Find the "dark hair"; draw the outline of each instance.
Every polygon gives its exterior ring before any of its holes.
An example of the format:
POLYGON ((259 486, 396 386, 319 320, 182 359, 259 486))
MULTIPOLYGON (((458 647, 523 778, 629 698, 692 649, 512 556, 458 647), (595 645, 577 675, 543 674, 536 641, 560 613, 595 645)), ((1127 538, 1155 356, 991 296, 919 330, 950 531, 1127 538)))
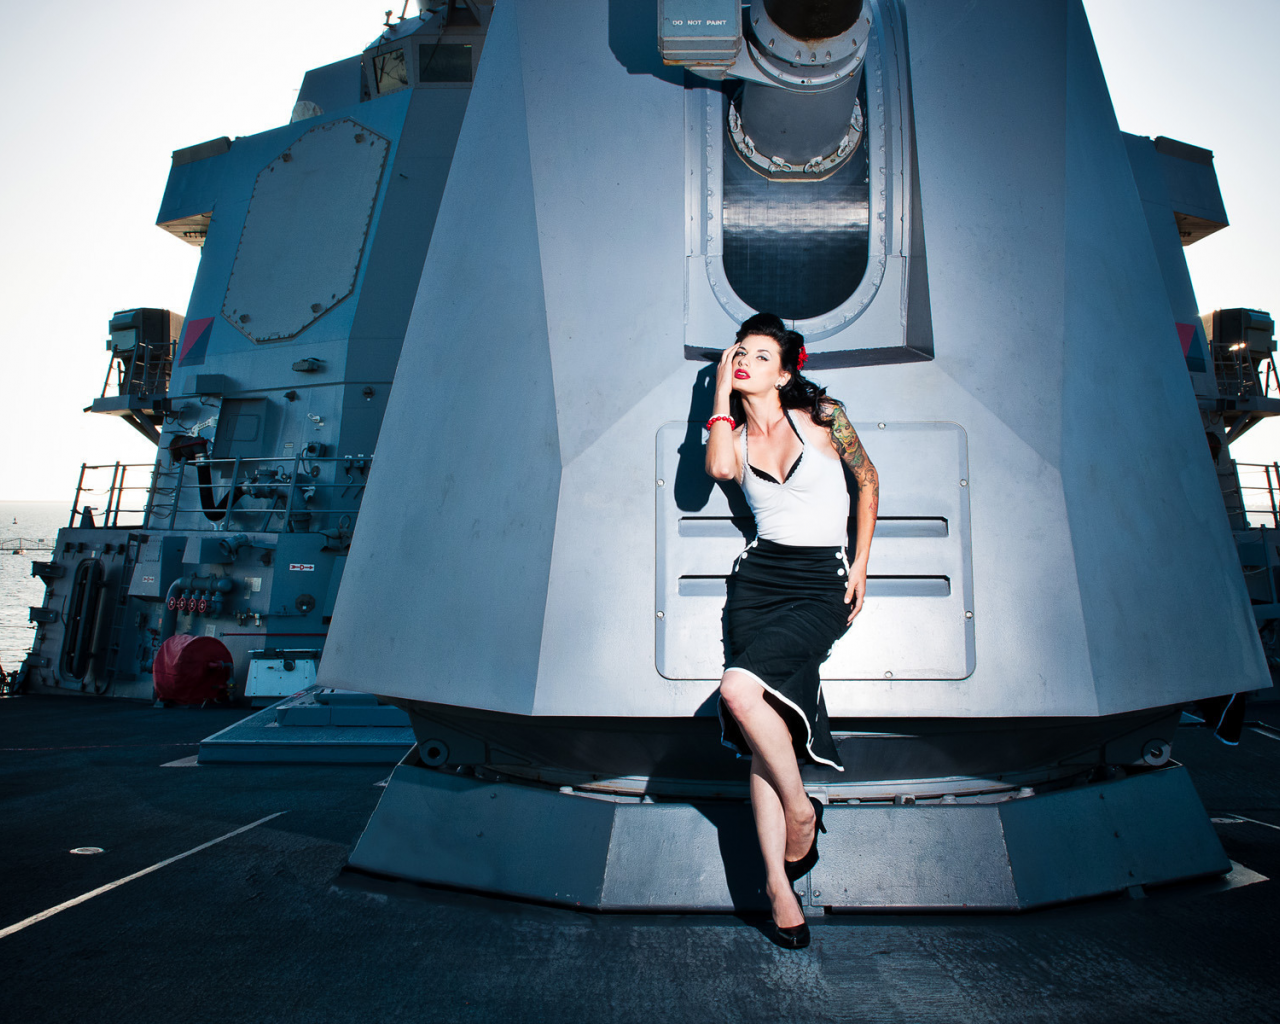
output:
MULTIPOLYGON (((774 314, 761 312, 752 316, 742 323, 735 337, 735 343, 739 343, 748 336, 755 335, 772 338, 780 348, 782 369, 790 373, 789 381, 778 391, 782 406, 787 409, 802 409, 810 415, 814 422, 822 426, 831 426, 832 414, 824 405, 835 401, 827 398, 825 389, 802 376, 798 363, 800 354, 804 346, 804 337, 799 333, 786 327, 782 319, 774 314)), ((734 391, 730 397, 730 414, 737 423, 745 422, 745 415, 740 395, 734 391)))

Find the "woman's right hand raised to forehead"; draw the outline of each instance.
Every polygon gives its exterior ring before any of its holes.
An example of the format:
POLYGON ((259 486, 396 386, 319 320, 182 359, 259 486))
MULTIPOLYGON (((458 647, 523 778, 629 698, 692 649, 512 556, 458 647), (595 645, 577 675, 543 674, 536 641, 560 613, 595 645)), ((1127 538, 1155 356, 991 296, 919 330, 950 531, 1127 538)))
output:
POLYGON ((713 403, 713 417, 721 418, 709 428, 705 465, 707 473, 715 479, 741 479, 740 453, 730 422, 724 422, 729 418, 734 368, 734 355, 741 347, 736 343, 723 351, 717 369, 716 390, 713 403))
POLYGON ((733 360, 735 355, 740 349, 740 344, 736 341, 723 351, 718 363, 716 381, 716 395, 717 399, 723 398, 726 402, 731 391, 734 371, 733 360))

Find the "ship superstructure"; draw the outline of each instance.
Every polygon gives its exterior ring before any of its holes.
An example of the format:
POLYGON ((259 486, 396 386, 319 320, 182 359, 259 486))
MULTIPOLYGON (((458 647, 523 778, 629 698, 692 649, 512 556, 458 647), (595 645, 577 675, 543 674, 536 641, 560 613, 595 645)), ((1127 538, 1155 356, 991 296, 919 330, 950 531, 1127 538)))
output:
POLYGON ((239 690, 257 698, 292 693, 314 676, 373 459, 386 402, 491 15, 489 4, 453 2, 392 24, 360 55, 307 73, 288 125, 253 136, 217 139, 175 152, 158 225, 202 251, 186 317, 160 309, 122 310, 110 320, 111 369, 92 411, 121 417, 159 445, 155 466, 86 467, 77 486, 72 516, 50 559, 33 568, 48 584, 44 606, 31 610, 38 634, 21 676, 26 688, 151 698, 151 662, 162 641, 177 632, 217 636, 233 656, 239 690))

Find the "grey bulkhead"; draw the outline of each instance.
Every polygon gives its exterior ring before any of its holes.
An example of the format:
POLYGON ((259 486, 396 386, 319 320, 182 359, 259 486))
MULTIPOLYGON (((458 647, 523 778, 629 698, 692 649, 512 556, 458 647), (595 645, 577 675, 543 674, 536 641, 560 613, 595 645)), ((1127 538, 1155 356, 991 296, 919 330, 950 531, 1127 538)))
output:
MULTIPOLYGON (((1267 685, 1267 674, 1148 228, 1082 8, 1078 2, 965 6, 939 0, 875 2, 865 79, 870 204, 867 273, 842 308, 795 326, 811 338, 813 377, 846 403, 881 474, 882 499, 866 609, 823 669, 832 718, 1018 718, 1109 715, 1267 685)), ((632 17, 621 4, 522 1, 497 5, 427 257, 318 681, 413 701, 527 715, 672 718, 709 714, 719 671, 721 581, 743 540, 726 517, 742 512, 700 476, 710 377, 701 350, 723 348, 749 309, 724 281, 718 171, 725 139, 712 122, 725 103, 720 85, 662 66, 653 49, 652 11, 632 17)))
MULTIPOLYGON (((198 146, 176 157, 157 222, 174 231, 204 222, 207 233, 169 388, 176 415, 161 440, 159 494, 178 479, 167 448, 174 435, 203 437, 213 458, 245 460, 241 479, 261 464, 288 469, 310 443, 321 459, 299 463, 315 489, 294 486, 292 524, 268 514, 281 490, 279 479, 235 495, 233 523, 211 524, 201 510, 195 468, 188 464, 177 516, 152 515, 153 543, 162 543, 161 530, 246 532, 252 543, 225 572, 248 581, 233 607, 261 614, 261 624, 223 630, 242 678, 249 648, 278 644, 319 647, 324 631, 345 560, 344 544, 320 533, 350 528, 377 442, 385 405, 470 89, 469 81, 417 83, 415 46, 435 39, 426 19, 409 19, 365 54, 308 73, 291 124, 256 135, 198 146), (373 57, 398 46, 409 47, 411 85, 380 93, 369 66, 373 57), (260 632, 286 637, 268 642, 260 632)), ((194 534, 181 569, 207 572, 194 534)), ((229 491, 229 460, 214 470, 213 493, 220 497, 229 491)), ((482 49, 483 28, 476 25, 454 40, 482 49)), ((205 621, 179 618, 178 632, 203 630, 205 621)))

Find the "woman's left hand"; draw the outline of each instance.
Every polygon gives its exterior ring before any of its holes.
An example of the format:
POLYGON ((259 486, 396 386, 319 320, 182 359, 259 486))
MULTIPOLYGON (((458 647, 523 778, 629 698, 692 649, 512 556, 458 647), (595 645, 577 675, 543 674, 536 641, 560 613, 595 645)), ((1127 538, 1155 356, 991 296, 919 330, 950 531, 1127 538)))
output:
POLYGON ((848 582, 845 593, 844 600, 846 604, 850 605, 850 613, 848 619, 850 625, 856 616, 860 613, 863 607, 865 596, 867 571, 866 567, 855 562, 850 566, 848 582))

